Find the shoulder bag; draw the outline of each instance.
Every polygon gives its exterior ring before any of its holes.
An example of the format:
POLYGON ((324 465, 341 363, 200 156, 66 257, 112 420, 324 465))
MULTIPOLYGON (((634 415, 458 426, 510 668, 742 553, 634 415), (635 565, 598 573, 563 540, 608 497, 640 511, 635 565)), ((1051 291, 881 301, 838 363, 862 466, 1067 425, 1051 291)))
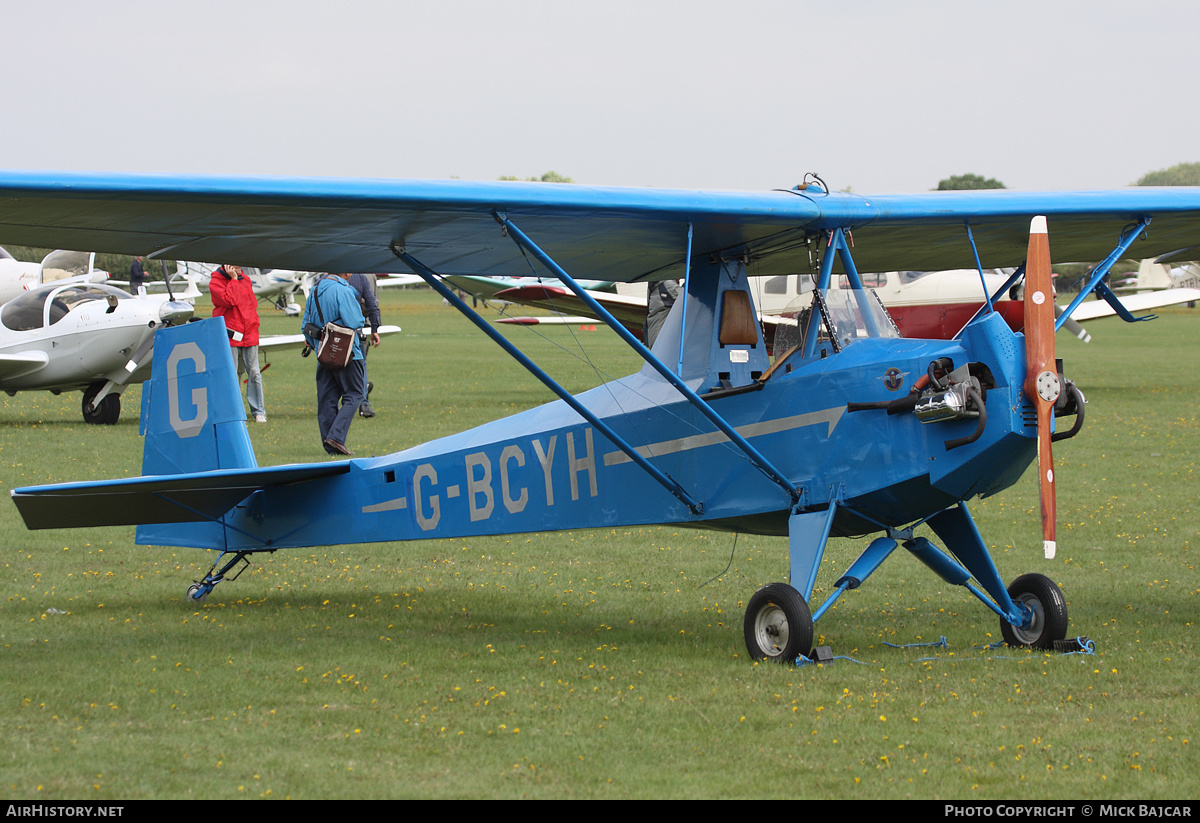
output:
POLYGON ((353 346, 356 330, 324 320, 317 294, 314 288, 313 295, 319 319, 323 325, 320 331, 317 355, 318 362, 327 369, 340 370, 347 366, 353 355, 353 346))

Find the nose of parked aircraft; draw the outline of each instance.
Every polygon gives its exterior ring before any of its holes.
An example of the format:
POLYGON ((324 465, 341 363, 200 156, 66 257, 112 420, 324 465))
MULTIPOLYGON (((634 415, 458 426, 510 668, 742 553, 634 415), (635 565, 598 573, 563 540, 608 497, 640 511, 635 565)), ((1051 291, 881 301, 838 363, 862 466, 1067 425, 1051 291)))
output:
POLYGON ((169 301, 163 303, 159 311, 159 317, 162 323, 169 325, 175 325, 187 322, 193 316, 194 308, 191 304, 179 301, 169 301))

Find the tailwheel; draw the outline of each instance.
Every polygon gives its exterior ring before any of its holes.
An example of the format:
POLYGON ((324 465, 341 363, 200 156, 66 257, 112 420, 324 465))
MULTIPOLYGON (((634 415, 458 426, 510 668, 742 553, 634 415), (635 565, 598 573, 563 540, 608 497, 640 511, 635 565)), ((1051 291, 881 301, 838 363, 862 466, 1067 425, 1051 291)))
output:
POLYGON ((1010 596, 1019 607, 1024 607, 1030 614, 1028 625, 1021 628, 1001 619, 1001 633, 1006 643, 1011 646, 1027 646, 1043 649, 1051 649, 1056 641, 1065 639, 1068 625, 1067 607, 1062 592, 1054 582, 1044 575, 1033 573, 1019 576, 1007 589, 1010 596))
POLYGON ((190 603, 203 603, 212 589, 212 587, 197 583, 193 583, 188 588, 186 594, 186 600, 190 603))
POLYGON ((767 659, 783 662, 794 662, 800 654, 807 654, 812 648, 814 630, 810 610, 803 596, 790 585, 783 583, 772 583, 761 588, 750 598, 744 621, 744 637, 752 659, 767 659))
POLYGON ((247 556, 250 552, 242 551, 223 551, 218 557, 202 580, 194 582, 187 588, 185 601, 190 604, 201 604, 220 582, 227 580, 231 581, 236 580, 245 569, 249 567, 250 563, 247 556), (220 565, 227 555, 232 553, 233 557, 222 565, 220 565))

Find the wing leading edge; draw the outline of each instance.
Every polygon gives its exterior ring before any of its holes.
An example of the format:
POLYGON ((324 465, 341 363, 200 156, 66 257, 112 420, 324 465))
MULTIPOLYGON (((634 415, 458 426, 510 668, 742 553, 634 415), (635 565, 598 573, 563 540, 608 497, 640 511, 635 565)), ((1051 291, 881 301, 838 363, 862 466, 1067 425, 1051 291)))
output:
POLYGON ((1154 220, 1134 253, 1144 257, 1200 244, 1200 188, 1139 188, 1091 192, 959 191, 870 197, 811 188, 754 193, 609 188, 510 182, 350 180, 123 175, 0 171, 0 235, 14 242, 51 247, 67 237, 76 246, 178 259, 236 260, 241 264, 302 270, 395 272, 401 267, 390 250, 397 245, 440 274, 529 275, 529 264, 496 223, 495 214, 505 214, 576 278, 628 281, 681 276, 690 226, 693 255, 749 256, 753 275, 769 275, 809 270, 808 238, 838 227, 854 230, 856 263, 862 271, 899 269, 932 270, 975 266, 965 227, 969 223, 985 267, 1020 264, 1030 214, 1047 215, 1059 260, 1094 261, 1108 253, 1121 230, 1140 217, 1154 220))

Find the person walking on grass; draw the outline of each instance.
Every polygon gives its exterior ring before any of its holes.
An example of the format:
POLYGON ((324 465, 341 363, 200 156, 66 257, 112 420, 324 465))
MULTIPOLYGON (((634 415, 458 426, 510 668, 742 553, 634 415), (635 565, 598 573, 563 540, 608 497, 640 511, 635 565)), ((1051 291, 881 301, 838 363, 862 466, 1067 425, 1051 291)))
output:
POLYGON ((366 396, 365 361, 358 331, 366 323, 355 291, 347 282, 344 275, 332 275, 318 280, 306 303, 303 319, 303 331, 308 345, 315 350, 320 342, 316 336, 327 322, 354 329, 352 358, 344 368, 330 369, 318 362, 316 374, 318 427, 323 447, 331 455, 353 455, 346 445, 350 426, 366 396))

